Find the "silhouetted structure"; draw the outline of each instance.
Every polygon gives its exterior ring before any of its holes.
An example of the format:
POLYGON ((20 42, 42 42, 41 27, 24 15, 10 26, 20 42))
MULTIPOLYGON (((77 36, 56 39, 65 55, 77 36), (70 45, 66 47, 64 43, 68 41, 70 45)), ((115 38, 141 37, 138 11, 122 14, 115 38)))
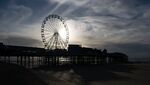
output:
POLYGON ((46 50, 42 48, 27 47, 19 46, 4 45, 3 43, 0 43, 0 61, 2 61, 8 63, 14 63, 27 67, 33 67, 37 65, 53 65, 55 66, 65 64, 75 65, 86 64, 105 64, 122 63, 127 63, 128 61, 128 56, 122 53, 107 53, 107 50, 105 49, 102 51, 97 49, 87 48, 83 47, 79 45, 69 45, 68 50, 62 49, 50 50, 46 50))

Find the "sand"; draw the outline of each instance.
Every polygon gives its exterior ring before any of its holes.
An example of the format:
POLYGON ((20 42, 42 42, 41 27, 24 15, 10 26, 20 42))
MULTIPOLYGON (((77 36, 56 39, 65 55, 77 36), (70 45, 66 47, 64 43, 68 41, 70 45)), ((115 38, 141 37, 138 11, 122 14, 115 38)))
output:
POLYGON ((57 68, 53 69, 53 68, 45 70, 41 69, 26 69, 22 67, 15 65, 0 64, 0 85, 11 85, 9 84, 16 85, 150 85, 150 64, 133 64, 115 65, 110 65, 84 66, 74 66, 70 68, 67 69, 62 67, 58 69, 57 68))
POLYGON ((101 80, 103 81, 99 80, 101 81, 89 81, 90 85, 150 85, 150 64, 133 64, 132 67, 133 68, 129 71, 122 71, 124 72, 118 71, 112 71, 117 77, 117 75, 121 77, 117 79, 114 78, 110 79, 109 79, 105 81, 101 80))
POLYGON ((12 64, 8 64, 0 63, 0 85, 49 85, 44 82, 31 71, 30 70, 20 66, 12 64))

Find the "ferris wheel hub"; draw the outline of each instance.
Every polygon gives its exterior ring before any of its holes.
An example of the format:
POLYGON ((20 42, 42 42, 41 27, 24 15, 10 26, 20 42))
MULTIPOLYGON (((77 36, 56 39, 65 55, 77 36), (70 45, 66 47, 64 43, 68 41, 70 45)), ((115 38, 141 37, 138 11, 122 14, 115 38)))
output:
POLYGON ((54 36, 57 35, 58 37, 59 33, 57 31, 56 33, 55 31, 54 36))

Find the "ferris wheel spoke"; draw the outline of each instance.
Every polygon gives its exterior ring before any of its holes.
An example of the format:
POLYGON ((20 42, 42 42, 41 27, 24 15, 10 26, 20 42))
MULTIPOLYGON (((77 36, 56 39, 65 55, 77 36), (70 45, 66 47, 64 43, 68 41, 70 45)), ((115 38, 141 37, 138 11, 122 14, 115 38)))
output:
POLYGON ((51 30, 47 28, 44 28, 44 31, 49 32, 51 32, 51 30))
POLYGON ((46 32, 43 34, 47 35, 51 35, 51 33, 50 32, 46 32))
POLYGON ((45 30, 44 34, 47 35, 51 36, 55 33, 51 32, 46 32, 45 30))
POLYGON ((53 35, 48 41, 48 45, 47 43, 49 49, 51 46, 52 41, 53 43, 53 35))
POLYGON ((54 49, 58 48, 56 46, 56 41, 54 37, 53 38, 53 39, 50 45, 50 46, 54 49))
POLYGON ((55 30, 53 30, 57 32, 57 27, 55 19, 54 21, 53 24, 54 22, 53 26, 55 30))
MULTIPOLYGON (((52 20, 51 18, 47 20, 49 27, 52 27, 51 25, 52 25, 51 19, 52 20)), ((49 29, 50 29, 51 28, 49 28, 49 29)))
POLYGON ((65 46, 66 46, 65 40, 64 42, 63 39, 60 37, 62 36, 59 36, 60 38, 61 43, 65 46))
POLYGON ((56 18, 56 28, 57 26, 56 30, 58 31, 60 29, 59 24, 58 18, 56 18))
POLYGON ((57 24, 57 30, 61 29, 60 28, 58 19, 56 19, 57 23, 56 26, 57 24))
POLYGON ((60 28, 62 27, 61 24, 61 22, 58 23, 58 24, 60 28))
POLYGON ((52 37, 50 36, 45 36, 45 40, 47 40, 52 37))
POLYGON ((45 38, 47 41, 53 36, 45 36, 45 38))
POLYGON ((47 28, 50 32, 54 30, 51 29, 53 28, 50 23, 51 22, 48 22, 49 26, 49 28, 47 28))
POLYGON ((51 45, 50 44, 52 41, 47 44, 47 49, 51 49, 51 45))
POLYGON ((52 35, 48 41, 49 43, 51 39, 52 41, 53 37, 52 35))
POLYGON ((49 20, 49 23, 48 21, 50 28, 49 28, 52 32, 54 28, 52 24, 53 22, 49 20))
POLYGON ((56 22, 54 18, 53 20, 53 29, 56 33, 57 29, 56 22))
POLYGON ((61 36, 59 36, 62 41, 65 42, 61 36))
POLYGON ((62 47, 65 47, 65 43, 63 43, 60 39, 59 41, 62 47))
POLYGON ((55 21, 53 17, 51 20, 51 23, 52 29, 55 29, 55 21), (53 23, 53 24, 52 25, 52 23, 53 23))
POLYGON ((51 46, 52 41, 51 40, 48 44, 48 49, 51 49, 52 45, 51 46))
POLYGON ((61 22, 59 23, 59 27, 62 27, 61 22))

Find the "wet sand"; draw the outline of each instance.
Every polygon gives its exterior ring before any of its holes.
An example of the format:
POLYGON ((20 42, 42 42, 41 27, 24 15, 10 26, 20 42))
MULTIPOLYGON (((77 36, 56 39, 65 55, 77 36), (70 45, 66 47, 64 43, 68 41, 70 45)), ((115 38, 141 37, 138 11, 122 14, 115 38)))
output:
POLYGON ((12 65, 0 64, 0 75, 1 83, 0 85, 11 85, 9 84, 16 85, 150 85, 150 64, 133 64, 115 65, 109 65, 85 66, 81 66, 63 67, 55 68, 45 69, 47 70, 40 69, 28 70, 22 67, 16 65, 12 65))
POLYGON ((30 70, 20 66, 12 64, 8 64, 0 63, 0 85, 49 85, 44 82, 31 71, 30 70))
POLYGON ((117 68, 120 70, 113 70, 109 71, 114 75, 106 75, 102 76, 102 78, 105 77, 103 78, 107 77, 106 78, 104 81, 103 79, 99 80, 88 81, 89 84, 92 85, 150 85, 150 64, 134 64, 130 65, 126 65, 130 68, 126 69, 122 69, 125 67, 118 68, 120 67, 117 68))
POLYGON ((150 85, 150 64, 124 64, 120 65, 108 65, 86 66, 74 66, 69 69, 63 69, 56 70, 58 68, 55 68, 55 70, 53 70, 52 69, 48 71, 37 72, 37 76, 38 75, 48 83, 51 85, 150 85), (45 76, 46 74, 46 78, 45 76))

